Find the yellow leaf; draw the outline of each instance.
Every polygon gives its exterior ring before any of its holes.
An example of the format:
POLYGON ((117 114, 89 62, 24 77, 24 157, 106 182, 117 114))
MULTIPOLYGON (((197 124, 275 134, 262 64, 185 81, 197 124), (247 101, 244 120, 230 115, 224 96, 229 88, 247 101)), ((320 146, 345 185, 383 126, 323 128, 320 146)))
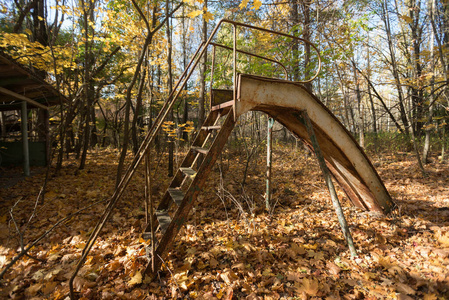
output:
POLYGON ((242 0, 242 1, 239 6, 239 9, 242 9, 246 8, 247 5, 249 0, 242 0))
POLYGON ((142 283, 142 275, 140 271, 138 271, 130 280, 128 283, 129 286, 131 286, 142 283))
POLYGON ((410 17, 405 15, 400 15, 400 18, 404 20, 404 21, 408 23, 412 23, 413 21, 414 20, 410 17))
POLYGON ((207 11, 205 11, 203 15, 204 20, 207 22, 209 22, 209 21, 214 19, 214 18, 213 14, 207 11))
POLYGON ((260 0, 254 0, 254 3, 252 8, 256 10, 258 10, 262 4, 260 0))
POLYGON ((375 273, 369 272, 365 272, 363 275, 363 276, 366 280, 370 280, 375 279, 379 276, 375 273))
POLYGON ((188 17, 193 18, 194 18, 202 14, 204 12, 201 10, 195 10, 197 11, 193 11, 188 14, 188 17))
POLYGON ((220 289, 219 294, 218 292, 216 296, 219 300, 220 299, 223 297, 224 291, 226 289, 220 289))
POLYGON ((303 248, 311 250, 316 250, 318 246, 318 244, 312 244, 314 245, 307 244, 303 246, 305 247, 303 248))

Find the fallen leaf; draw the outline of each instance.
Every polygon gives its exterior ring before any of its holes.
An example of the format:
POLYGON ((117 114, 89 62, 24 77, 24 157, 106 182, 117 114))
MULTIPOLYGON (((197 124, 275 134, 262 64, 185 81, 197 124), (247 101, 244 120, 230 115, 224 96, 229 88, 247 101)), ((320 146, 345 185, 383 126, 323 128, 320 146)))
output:
POLYGON ((25 290, 25 295, 29 297, 34 297, 39 291, 42 288, 43 284, 39 283, 32 285, 25 290))
POLYGON ((218 262, 215 258, 211 257, 209 261, 210 266, 213 268, 217 267, 218 266, 218 262))
POLYGON ((416 291, 414 289, 407 285, 403 283, 396 283, 396 290, 399 292, 409 295, 415 295, 416 293, 416 291))
POLYGON ((328 267, 329 273, 330 273, 334 275, 338 275, 341 271, 341 268, 337 266, 337 265, 332 262, 328 261, 326 264, 327 269, 328 267))
POLYGON ((131 286, 142 283, 142 275, 140 271, 139 271, 128 281, 128 285, 131 286))
POLYGON ((58 283, 54 281, 50 281, 50 282, 45 283, 43 287, 42 288, 42 292, 46 295, 54 291, 55 288, 57 284, 58 283))
POLYGON ((301 293, 304 292, 309 295, 312 296, 316 296, 316 295, 318 292, 319 288, 319 284, 318 280, 314 279, 303 278, 301 282, 302 283, 301 286, 297 287, 296 290, 296 291, 301 293))

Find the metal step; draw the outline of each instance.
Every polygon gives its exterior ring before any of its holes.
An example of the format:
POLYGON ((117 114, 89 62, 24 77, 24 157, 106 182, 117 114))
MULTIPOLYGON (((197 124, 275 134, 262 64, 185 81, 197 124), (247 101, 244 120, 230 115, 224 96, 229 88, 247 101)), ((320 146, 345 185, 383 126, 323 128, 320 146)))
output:
POLYGON ((152 233, 150 232, 143 232, 141 236, 144 240, 149 241, 147 240, 151 240, 152 233))
POLYGON ((164 234, 171 222, 171 218, 168 213, 169 212, 164 210, 162 211, 156 211, 156 215, 160 228, 161 233, 164 234))
POLYGON ((191 149, 192 151, 207 155, 207 154, 209 150, 205 148, 194 146, 192 146, 191 149))
POLYGON ((171 197, 175 203, 176 203, 179 207, 184 197, 184 193, 180 190, 175 188, 168 188, 168 191, 171 197))
POLYGON ((191 168, 186 167, 182 167, 180 168, 181 172, 182 172, 186 175, 193 179, 196 176, 197 172, 191 168))
POLYGON ((208 130, 206 131, 216 130, 220 130, 221 128, 221 126, 219 125, 215 125, 213 126, 204 126, 200 128, 203 130, 208 130))

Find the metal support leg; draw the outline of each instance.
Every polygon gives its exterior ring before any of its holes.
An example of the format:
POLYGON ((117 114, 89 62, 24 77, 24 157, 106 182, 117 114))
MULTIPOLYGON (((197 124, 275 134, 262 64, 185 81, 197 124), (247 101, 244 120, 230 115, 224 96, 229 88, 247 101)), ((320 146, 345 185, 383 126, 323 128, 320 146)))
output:
POLYGON ((267 121, 267 164, 266 185, 266 196, 265 194, 266 209, 269 213, 270 212, 271 202, 271 180, 272 158, 272 130, 274 123, 274 119, 270 117, 269 117, 267 121))
POLYGON ((320 167, 322 171, 331 196, 332 202, 338 218, 341 227, 349 248, 352 257, 358 256, 357 254, 350 231, 348 226, 344 215, 333 184, 330 173, 327 167, 316 137, 312 124, 308 115, 305 110, 302 114, 304 121, 306 127, 309 135, 316 155, 319 162, 320 167))
POLYGON ((29 154, 28 133, 28 122, 27 107, 27 103, 26 101, 22 101, 21 110, 21 123, 22 127, 21 128, 22 133, 23 149, 23 167, 25 176, 30 176, 30 165, 29 154))

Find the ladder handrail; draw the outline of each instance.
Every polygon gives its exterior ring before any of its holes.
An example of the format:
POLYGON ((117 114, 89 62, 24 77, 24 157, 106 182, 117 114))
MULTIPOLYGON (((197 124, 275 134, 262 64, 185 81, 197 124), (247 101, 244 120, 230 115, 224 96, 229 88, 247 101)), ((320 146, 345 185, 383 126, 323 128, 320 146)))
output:
MULTIPOLYGON (((259 55, 255 54, 245 51, 237 49, 236 50, 237 52, 262 59, 275 63, 281 66, 285 73, 286 78, 288 81, 288 72, 284 64, 274 59, 272 59, 259 55)), ((234 49, 230 47, 222 44, 214 43, 216 42, 211 42, 210 45, 222 48, 228 50, 232 50, 234 49)))
MULTIPOLYGON (((300 38, 289 34, 260 27, 239 22, 226 19, 221 19, 212 33, 215 34, 215 30, 223 23, 228 23, 234 25, 234 52, 239 52, 236 48, 236 28, 238 26, 252 29, 269 33, 286 37, 294 39, 305 43, 310 45, 314 50, 317 54, 318 60, 318 67, 316 72, 314 76, 308 80, 302 81, 293 81, 296 83, 307 83, 311 82, 316 79, 319 74, 321 70, 321 66, 322 62, 320 53, 316 47, 313 43, 306 39, 300 38)), ((236 56, 234 53, 234 69, 236 65, 236 61, 235 60, 236 56)), ((264 59, 268 59, 265 56, 264 59)), ((236 73, 233 77, 235 78, 236 73)), ((276 62, 279 63, 281 62, 276 62)))

